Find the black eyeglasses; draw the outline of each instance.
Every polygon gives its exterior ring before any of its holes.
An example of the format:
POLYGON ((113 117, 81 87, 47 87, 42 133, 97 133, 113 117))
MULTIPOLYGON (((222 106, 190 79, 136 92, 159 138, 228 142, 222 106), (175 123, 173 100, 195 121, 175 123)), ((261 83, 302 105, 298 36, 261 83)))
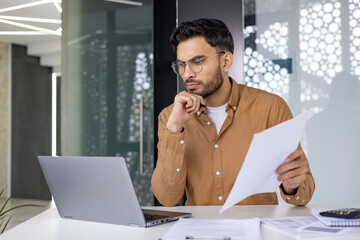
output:
POLYGON ((216 54, 203 60, 200 60, 197 58, 190 59, 188 62, 183 62, 178 60, 173 62, 171 66, 174 72, 177 74, 181 75, 185 73, 185 69, 187 64, 191 70, 192 71, 195 73, 200 73, 203 69, 203 63, 221 54, 225 54, 225 52, 220 52, 216 54))

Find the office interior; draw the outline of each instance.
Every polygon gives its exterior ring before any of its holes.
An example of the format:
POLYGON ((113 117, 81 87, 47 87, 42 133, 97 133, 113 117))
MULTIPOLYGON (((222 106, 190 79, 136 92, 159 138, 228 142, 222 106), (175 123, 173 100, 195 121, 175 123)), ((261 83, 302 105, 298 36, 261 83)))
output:
POLYGON ((125 157, 140 204, 144 206, 159 205, 151 191, 150 179, 156 162, 157 150, 157 116, 163 108, 171 104, 176 93, 184 89, 181 81, 172 71, 169 64, 177 58, 169 43, 169 37, 174 28, 183 21, 205 17, 221 19, 227 24, 235 39, 235 59, 230 74, 238 83, 268 91, 279 95, 287 101, 294 115, 307 111, 312 113, 301 141, 302 146, 308 158, 316 184, 316 188, 311 204, 356 204, 360 203, 360 80, 360 0, 190 0, 137 0, 132 1, 110 0, 60 0, 48 1, 26 0, 0 1, 0 189, 6 189, 2 197, 50 203, 51 196, 35 156, 42 155, 86 156, 120 156, 125 157))

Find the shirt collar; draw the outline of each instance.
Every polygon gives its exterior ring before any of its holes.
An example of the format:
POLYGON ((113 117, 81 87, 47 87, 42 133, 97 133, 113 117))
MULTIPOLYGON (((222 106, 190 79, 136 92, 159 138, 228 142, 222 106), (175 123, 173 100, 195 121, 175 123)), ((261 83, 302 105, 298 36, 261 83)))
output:
POLYGON ((233 78, 229 77, 229 78, 231 82, 231 90, 230 97, 228 101, 228 104, 225 111, 227 112, 231 109, 235 112, 238 108, 238 106, 240 98, 240 87, 239 85, 233 78))

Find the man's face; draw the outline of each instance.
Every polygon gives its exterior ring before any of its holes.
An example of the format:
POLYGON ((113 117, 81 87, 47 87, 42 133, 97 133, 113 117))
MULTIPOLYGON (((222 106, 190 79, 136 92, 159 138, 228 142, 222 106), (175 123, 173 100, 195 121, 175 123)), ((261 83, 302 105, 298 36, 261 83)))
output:
MULTIPOLYGON (((191 70, 187 64, 185 68, 185 72, 181 76, 184 82, 184 86, 189 93, 197 94, 205 98, 209 96, 215 92, 221 87, 223 82, 223 78, 220 66, 220 55, 208 60, 202 63, 203 67, 201 72, 197 73, 191 70)), ((217 54, 216 48, 210 46, 206 41, 204 37, 195 37, 180 43, 177 48, 177 57, 179 61, 186 62, 196 59, 200 60, 204 60, 217 54)))

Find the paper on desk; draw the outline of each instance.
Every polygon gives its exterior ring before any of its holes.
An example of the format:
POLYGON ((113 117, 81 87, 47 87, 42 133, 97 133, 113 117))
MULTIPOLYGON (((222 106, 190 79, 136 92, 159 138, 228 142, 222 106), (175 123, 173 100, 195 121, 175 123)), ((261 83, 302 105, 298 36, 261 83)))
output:
POLYGON ((260 220, 258 219, 237 220, 223 219, 191 219, 180 218, 169 230, 160 240, 184 240, 187 236, 190 240, 192 236, 194 240, 195 239, 228 239, 225 237, 230 237, 231 240, 249 240, 247 239, 261 240, 260 220))
POLYGON ((222 213, 229 208, 247 197, 258 193, 271 192, 275 192, 278 188, 281 182, 277 180, 278 175, 274 172, 278 167, 283 164, 286 158, 297 149, 300 140, 307 120, 310 114, 309 112, 304 112, 296 117, 254 135, 245 159, 230 193, 219 213, 222 213))
POLYGON ((309 237, 332 236, 360 236, 360 228, 352 228, 330 227, 326 226, 319 221, 313 216, 301 216, 297 217, 290 217, 274 219, 261 219, 261 223, 263 223, 271 226, 282 232, 294 237, 309 237))

